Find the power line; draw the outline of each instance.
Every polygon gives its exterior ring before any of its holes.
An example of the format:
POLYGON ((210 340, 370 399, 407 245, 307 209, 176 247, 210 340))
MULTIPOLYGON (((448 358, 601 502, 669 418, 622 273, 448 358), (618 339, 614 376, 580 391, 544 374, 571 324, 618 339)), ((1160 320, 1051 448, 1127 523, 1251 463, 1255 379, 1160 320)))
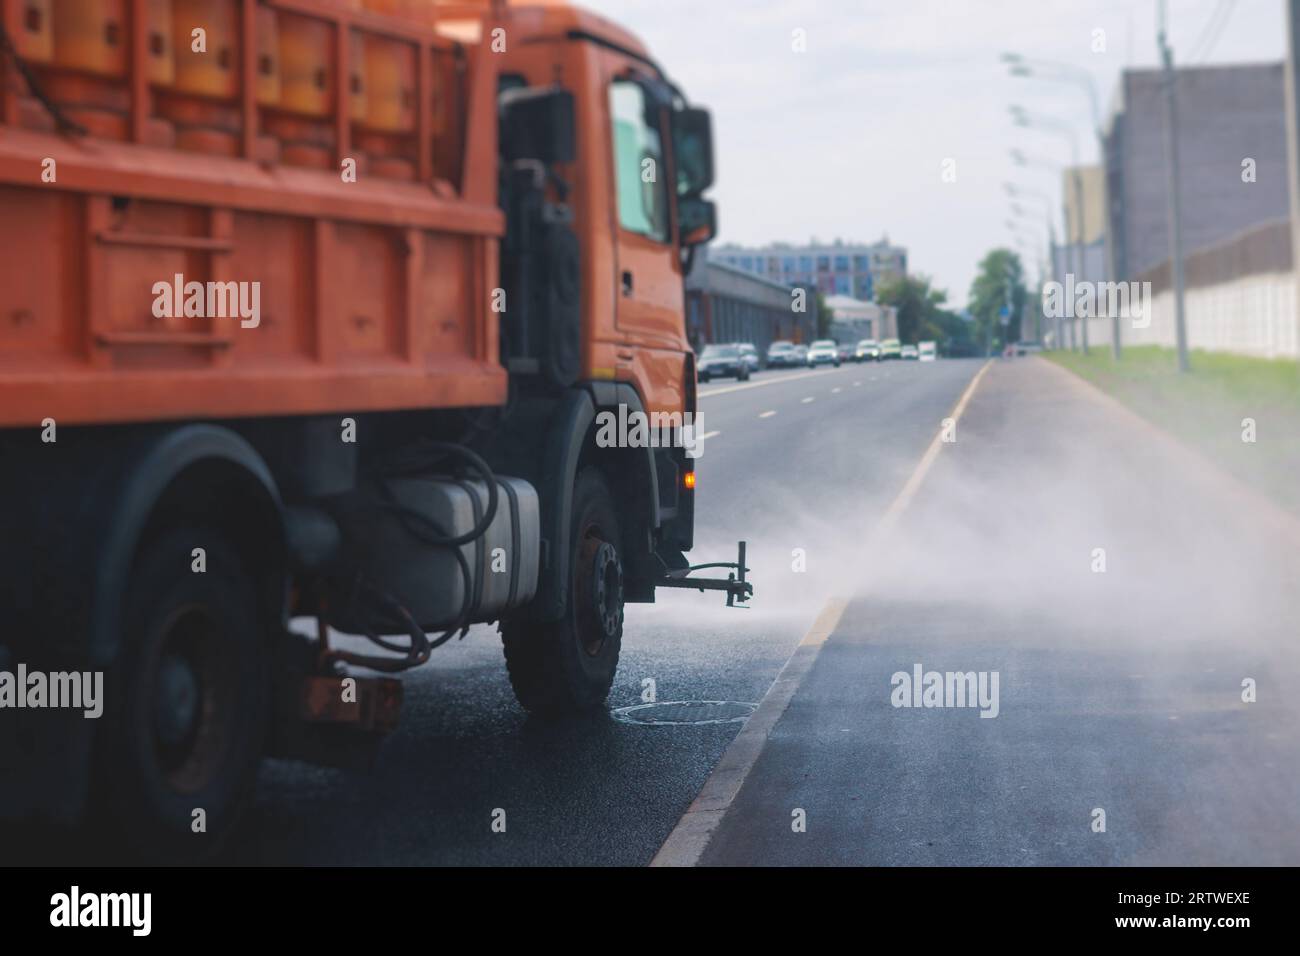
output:
POLYGON ((1201 31, 1187 50, 1186 60, 1190 63, 1208 41, 1227 6, 1227 0, 1216 0, 1215 6, 1201 31))
POLYGON ((1204 63, 1209 58, 1217 44, 1235 8, 1236 0, 1220 0, 1201 34, 1197 39, 1188 58, 1188 62, 1204 63))

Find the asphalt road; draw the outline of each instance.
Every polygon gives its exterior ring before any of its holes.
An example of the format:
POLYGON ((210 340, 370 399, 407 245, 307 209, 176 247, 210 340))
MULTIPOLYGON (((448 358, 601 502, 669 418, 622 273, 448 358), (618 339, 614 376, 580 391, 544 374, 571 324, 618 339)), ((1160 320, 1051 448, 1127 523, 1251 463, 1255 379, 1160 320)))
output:
MULTIPOLYGON (((1300 670, 1300 524, 1053 365, 1036 359, 995 363, 975 391, 951 444, 945 446, 881 555, 863 555, 855 595, 799 685, 698 861, 704 864, 1037 865, 1295 865, 1300 862, 1300 670), (977 707, 895 707, 894 674, 925 671, 999 674, 998 715, 983 719, 977 707), (1243 700, 1247 680, 1254 683, 1254 701, 1243 700)), ((1252 454, 1251 444, 1227 453, 1252 454)))
MULTIPOLYGON (((374 768, 364 775, 270 760, 262 773, 255 810, 223 860, 234 863, 379 864, 646 864, 653 857, 737 731, 739 723, 659 727, 622 723, 605 714, 550 723, 527 717, 512 698, 495 629, 479 626, 460 642, 439 649, 428 666, 407 675, 402 725, 386 743, 374 768), (492 832, 493 811, 505 810, 506 832, 492 832)), ((696 561, 734 559, 736 540, 746 538, 757 592, 751 610, 725 609, 720 595, 662 591, 657 605, 628 608, 621 664, 609 702, 611 708, 641 703, 645 678, 653 679, 658 700, 759 701, 822 603, 852 571, 846 556, 900 486, 978 366, 974 361, 939 361, 762 373, 742 388, 721 380, 701 388, 705 451, 698 464, 696 561), (792 571, 794 549, 803 549, 807 570, 792 571)))
MULTIPOLYGON (((655 606, 631 606, 610 709, 641 703, 646 680, 661 701, 774 702, 774 679, 788 661, 811 661, 770 725, 755 718, 745 731, 761 743, 691 858, 704 864, 1297 864, 1300 860, 1300 649, 1300 523, 1063 371, 1038 358, 992 363, 974 390, 951 442, 926 451, 981 362, 902 363, 762 374, 746 384, 716 382, 702 389, 704 454, 699 463, 697 561, 731 559, 737 539, 746 538, 757 592, 751 609, 726 609, 717 595, 666 591, 655 606), (894 674, 926 671, 998 675, 997 717, 981 719, 978 707, 896 707, 894 674), (823 644, 795 647, 836 598, 845 600, 823 644), (885 538, 878 527, 891 502, 898 520, 885 538), (915 491, 900 512, 897 495, 905 486, 915 491), (1253 682, 1255 700, 1243 701, 1243 682, 1253 682)), ((241 864, 647 864, 703 790, 707 795, 743 741, 740 722, 656 727, 624 723, 607 712, 551 723, 527 717, 512 699, 495 630, 480 626, 407 676, 403 720, 367 773, 267 761, 249 818, 218 862, 241 864)), ((30 862, 81 863, 81 849, 40 833, 30 862)))

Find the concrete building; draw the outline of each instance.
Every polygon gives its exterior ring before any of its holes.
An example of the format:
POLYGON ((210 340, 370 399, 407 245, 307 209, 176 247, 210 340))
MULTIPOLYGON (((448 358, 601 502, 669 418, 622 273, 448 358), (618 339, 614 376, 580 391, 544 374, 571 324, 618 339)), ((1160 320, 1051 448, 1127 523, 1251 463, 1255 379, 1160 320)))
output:
POLYGON ((1061 183, 1067 235, 1057 237, 1058 241, 1051 249, 1051 277, 1060 282, 1068 274, 1075 275, 1075 281, 1103 282, 1109 279, 1106 250, 1106 232, 1104 218, 1106 206, 1104 173, 1101 165, 1078 166, 1079 186, 1077 199, 1074 177, 1075 167, 1068 167, 1062 172, 1061 183), (1083 242, 1076 256, 1076 241, 1081 226, 1083 242))
POLYGON ((807 343, 816 337, 816 296, 814 290, 804 288, 804 311, 795 311, 798 301, 791 286, 757 276, 714 259, 702 251, 697 255, 686 281, 686 321, 688 338, 697 352, 709 343, 750 342, 764 355, 771 342, 779 340, 807 343))
MULTIPOLYGON (((1251 227, 1289 216, 1283 69, 1282 63, 1183 68, 1175 72, 1179 135, 1183 246, 1186 252, 1221 243, 1251 227)), ((1168 260, 1165 100, 1160 70, 1125 70, 1106 134, 1107 186, 1114 236, 1117 277, 1131 278, 1168 260)))
POLYGON ((1066 238, 1072 241, 1078 236, 1080 227, 1085 244, 1089 244, 1105 239, 1105 186, 1104 171, 1100 165, 1092 164, 1075 167, 1067 167, 1062 173, 1061 182, 1062 194, 1064 198, 1066 238), (1078 198, 1076 198, 1075 179, 1076 169, 1078 174, 1078 198))
POLYGON ((712 261, 727 263, 748 272, 791 285, 802 284, 812 286, 825 295, 840 295, 865 300, 873 299, 875 285, 884 279, 905 276, 907 271, 907 250, 890 244, 886 236, 875 244, 851 244, 840 240, 828 245, 811 244, 800 247, 779 242, 755 249, 734 245, 720 246, 711 252, 712 261))
POLYGON ((897 337, 897 322, 896 311, 893 307, 856 299, 846 296, 835 295, 826 297, 825 301, 832 314, 831 337, 842 344, 854 344, 863 339, 880 339, 897 337))

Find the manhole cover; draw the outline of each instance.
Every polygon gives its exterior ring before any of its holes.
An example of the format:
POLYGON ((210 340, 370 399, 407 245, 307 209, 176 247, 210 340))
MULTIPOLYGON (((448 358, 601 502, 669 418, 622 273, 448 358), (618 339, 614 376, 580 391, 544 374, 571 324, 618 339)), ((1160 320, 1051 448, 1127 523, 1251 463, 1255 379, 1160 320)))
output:
POLYGON ((758 705, 751 703, 728 701, 668 701, 615 708, 611 713, 616 720, 629 723, 648 725, 700 725, 742 722, 752 714, 758 705))

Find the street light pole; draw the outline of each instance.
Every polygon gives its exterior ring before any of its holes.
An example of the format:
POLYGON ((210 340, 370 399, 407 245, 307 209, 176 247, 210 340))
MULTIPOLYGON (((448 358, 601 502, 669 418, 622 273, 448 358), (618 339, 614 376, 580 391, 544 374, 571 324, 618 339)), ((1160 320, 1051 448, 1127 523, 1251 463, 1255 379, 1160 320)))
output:
MULTIPOLYGON (((1053 186, 1061 186, 1061 174, 1066 167, 1056 161, 1043 156, 1033 155, 1018 149, 1010 151, 1011 159, 1015 165, 1028 169, 1039 169, 1051 174, 1053 186)), ((1071 268, 1064 255, 1057 264, 1056 226, 1052 226, 1052 200, 1043 195, 1048 204, 1048 272, 1054 281, 1061 282, 1062 290, 1065 285, 1065 273, 1071 268)), ((1054 334, 1053 349, 1074 349, 1074 327, 1063 322, 1061 314, 1052 316, 1054 334)), ((1062 225, 1067 227, 1067 221, 1064 213, 1065 203, 1061 202, 1062 225)), ((1066 232, 1062 234, 1063 242, 1070 242, 1070 233, 1066 232)))
MULTIPOLYGON (((1040 201, 1043 205, 1048 239, 1046 260, 1040 265, 1040 278, 1039 285, 1040 293, 1049 276, 1054 281, 1058 280, 1056 257, 1057 244, 1052 213, 1052 199, 1046 194, 1007 182, 1003 186, 1008 195, 1014 198, 1028 197, 1040 201)), ((1065 340, 1062 333, 1062 317, 1058 314, 1052 317, 1054 334, 1053 349, 1059 349, 1065 347, 1065 340)), ((1040 299, 1036 322, 1037 341, 1042 342, 1042 320, 1044 316, 1040 294, 1040 299)), ((1019 165, 1029 165, 1029 159, 1020 150, 1012 150, 1012 159, 1019 165)), ((1054 163, 1039 164, 1057 168, 1054 163)))
MULTIPOLYGON (((1099 163, 1102 175, 1102 185, 1105 267, 1107 280, 1119 281, 1115 229, 1111 212, 1113 204, 1109 189, 1109 160, 1105 132, 1102 124, 1096 87, 1090 74, 1085 70, 1072 64, 1028 58, 1010 51, 1000 58, 1009 65, 1012 75, 1066 82, 1083 89, 1088 98, 1094 130, 1098 145, 1099 163)), ((1121 328, 1120 317, 1117 311, 1112 317, 1111 340, 1113 357, 1117 362, 1121 357, 1121 328)))
MULTIPOLYGON (((1024 127, 1044 129, 1062 134, 1068 142, 1071 150, 1072 164, 1071 175, 1076 206, 1074 256, 1076 282, 1083 279, 1083 246, 1084 242, 1082 184, 1078 144, 1074 131, 1069 125, 1047 117, 1033 116, 1021 107, 1012 105, 1011 112, 1016 123, 1024 127)), ((1083 354, 1089 354, 1089 334, 1087 317, 1078 317, 1083 354)), ((1068 231, 1069 220, 1067 207, 1065 223, 1068 231)))
POLYGON ((1184 273, 1181 238, 1181 203, 1179 193, 1179 166, 1177 109, 1172 50, 1168 42, 1166 28, 1166 1, 1160 0, 1158 43, 1162 59, 1166 101, 1167 205, 1171 276, 1175 300, 1175 329, 1178 369, 1181 374, 1190 371, 1184 304, 1184 273))
MULTIPOLYGON (((1286 20, 1287 52, 1285 64, 1286 143, 1289 187, 1293 274, 1300 275, 1300 64, 1297 60, 1300 55, 1300 0, 1286 0, 1286 20)), ((1300 299, 1296 301, 1295 314, 1297 342, 1300 343, 1300 299)), ((1300 349, 1296 357, 1300 358, 1300 349)))

